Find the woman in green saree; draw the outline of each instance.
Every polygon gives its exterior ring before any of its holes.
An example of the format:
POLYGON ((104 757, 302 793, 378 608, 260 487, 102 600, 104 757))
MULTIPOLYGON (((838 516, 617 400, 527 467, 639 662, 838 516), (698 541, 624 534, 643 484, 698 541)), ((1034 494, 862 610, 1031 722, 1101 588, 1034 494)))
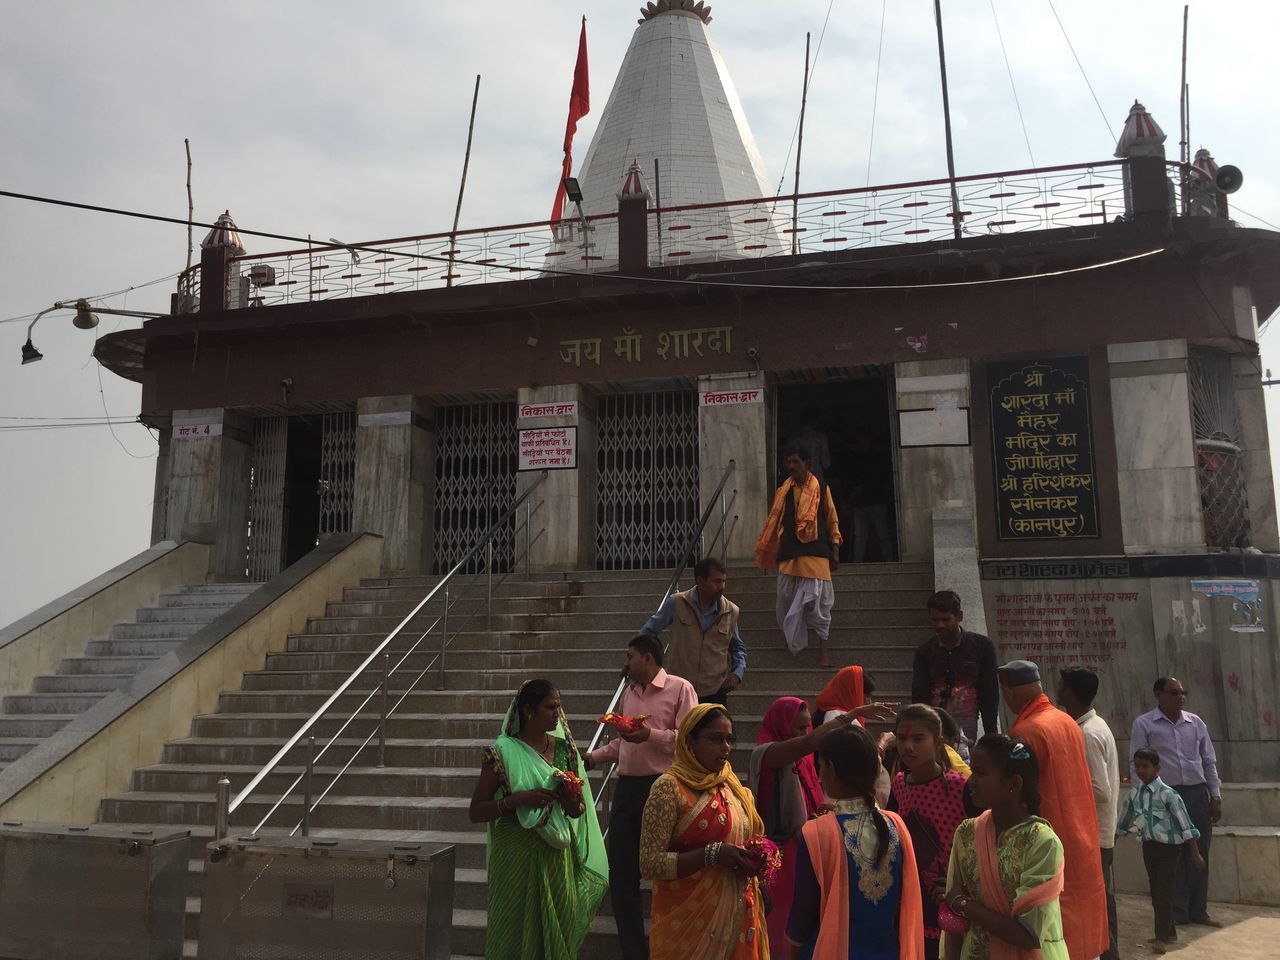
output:
POLYGON ((487 823, 488 906, 485 960, 572 960, 576 957, 608 885, 606 853, 589 784, 582 778, 580 761, 554 686, 547 680, 531 680, 522 685, 506 715, 498 739, 486 751, 469 810, 472 823, 487 823))

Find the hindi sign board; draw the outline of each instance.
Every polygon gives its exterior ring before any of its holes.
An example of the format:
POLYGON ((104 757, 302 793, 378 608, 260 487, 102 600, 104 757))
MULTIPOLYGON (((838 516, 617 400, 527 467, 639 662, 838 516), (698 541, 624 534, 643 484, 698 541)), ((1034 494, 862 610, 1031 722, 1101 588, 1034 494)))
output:
POLYGON ((1070 357, 1041 361, 1005 361, 986 364, 989 400, 998 539, 1006 541, 1024 541, 1096 538, 1100 536, 1091 419, 1088 358, 1070 357))
POLYGON ((171 439, 191 439, 217 437, 223 435, 223 419, 219 416, 214 418, 201 417, 195 418, 174 418, 171 427, 171 439))
POLYGON ((700 393, 700 407, 764 403, 764 390, 756 388, 743 390, 729 391, 706 391, 700 393))
POLYGON ((517 409, 518 416, 520 420, 553 417, 563 417, 578 418, 578 400, 543 403, 530 403, 520 404, 517 409))
POLYGON ((518 433, 518 471, 527 471, 553 469, 576 469, 577 439, 577 426, 521 429, 518 433))

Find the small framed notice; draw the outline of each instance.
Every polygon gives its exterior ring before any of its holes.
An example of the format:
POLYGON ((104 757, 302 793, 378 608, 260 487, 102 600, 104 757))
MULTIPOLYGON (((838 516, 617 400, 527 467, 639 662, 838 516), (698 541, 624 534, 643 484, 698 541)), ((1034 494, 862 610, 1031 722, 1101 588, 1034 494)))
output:
POLYGON ((576 469, 577 426, 519 429, 518 434, 518 471, 528 471, 554 469, 576 469))

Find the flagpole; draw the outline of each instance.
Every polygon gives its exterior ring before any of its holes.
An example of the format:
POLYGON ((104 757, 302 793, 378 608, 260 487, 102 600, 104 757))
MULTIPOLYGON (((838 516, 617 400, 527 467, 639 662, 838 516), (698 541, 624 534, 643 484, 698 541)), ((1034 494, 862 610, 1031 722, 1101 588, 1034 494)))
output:
POLYGON ((951 196, 954 237, 960 240, 962 233, 957 190, 955 180, 955 171, 945 56, 945 50, 941 4, 941 0, 934 0, 939 53, 944 119, 946 153, 951 196))

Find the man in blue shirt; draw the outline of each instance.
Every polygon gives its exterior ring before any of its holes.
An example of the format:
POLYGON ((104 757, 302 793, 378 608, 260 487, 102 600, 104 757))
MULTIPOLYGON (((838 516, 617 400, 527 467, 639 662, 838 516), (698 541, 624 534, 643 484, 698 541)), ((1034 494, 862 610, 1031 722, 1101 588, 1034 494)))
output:
MULTIPOLYGON (((1161 677, 1153 685, 1158 707, 1136 718, 1132 726, 1130 749, 1131 756, 1142 748, 1151 748, 1159 754, 1161 778, 1181 796, 1199 836, 1197 843, 1202 857, 1208 862, 1213 824, 1221 819, 1221 786, 1217 770, 1216 754, 1207 727, 1201 718, 1182 709, 1187 697, 1187 689, 1175 677, 1161 677)), ((1208 889, 1208 871, 1195 871, 1189 855, 1184 849, 1178 863, 1173 902, 1173 918, 1176 925, 1198 924, 1219 928, 1223 925, 1207 913, 1208 889)), ((1139 781, 1138 771, 1131 765, 1132 780, 1139 781)))
POLYGON ((724 596, 727 574, 724 565, 714 558, 703 558, 694 567, 695 586, 688 591, 672 594, 641 628, 641 634, 655 636, 670 628, 670 643, 665 655, 665 667, 668 673, 682 677, 692 683, 701 702, 712 702, 725 705, 729 694, 741 683, 746 667, 746 651, 738 630, 739 608, 724 596))

